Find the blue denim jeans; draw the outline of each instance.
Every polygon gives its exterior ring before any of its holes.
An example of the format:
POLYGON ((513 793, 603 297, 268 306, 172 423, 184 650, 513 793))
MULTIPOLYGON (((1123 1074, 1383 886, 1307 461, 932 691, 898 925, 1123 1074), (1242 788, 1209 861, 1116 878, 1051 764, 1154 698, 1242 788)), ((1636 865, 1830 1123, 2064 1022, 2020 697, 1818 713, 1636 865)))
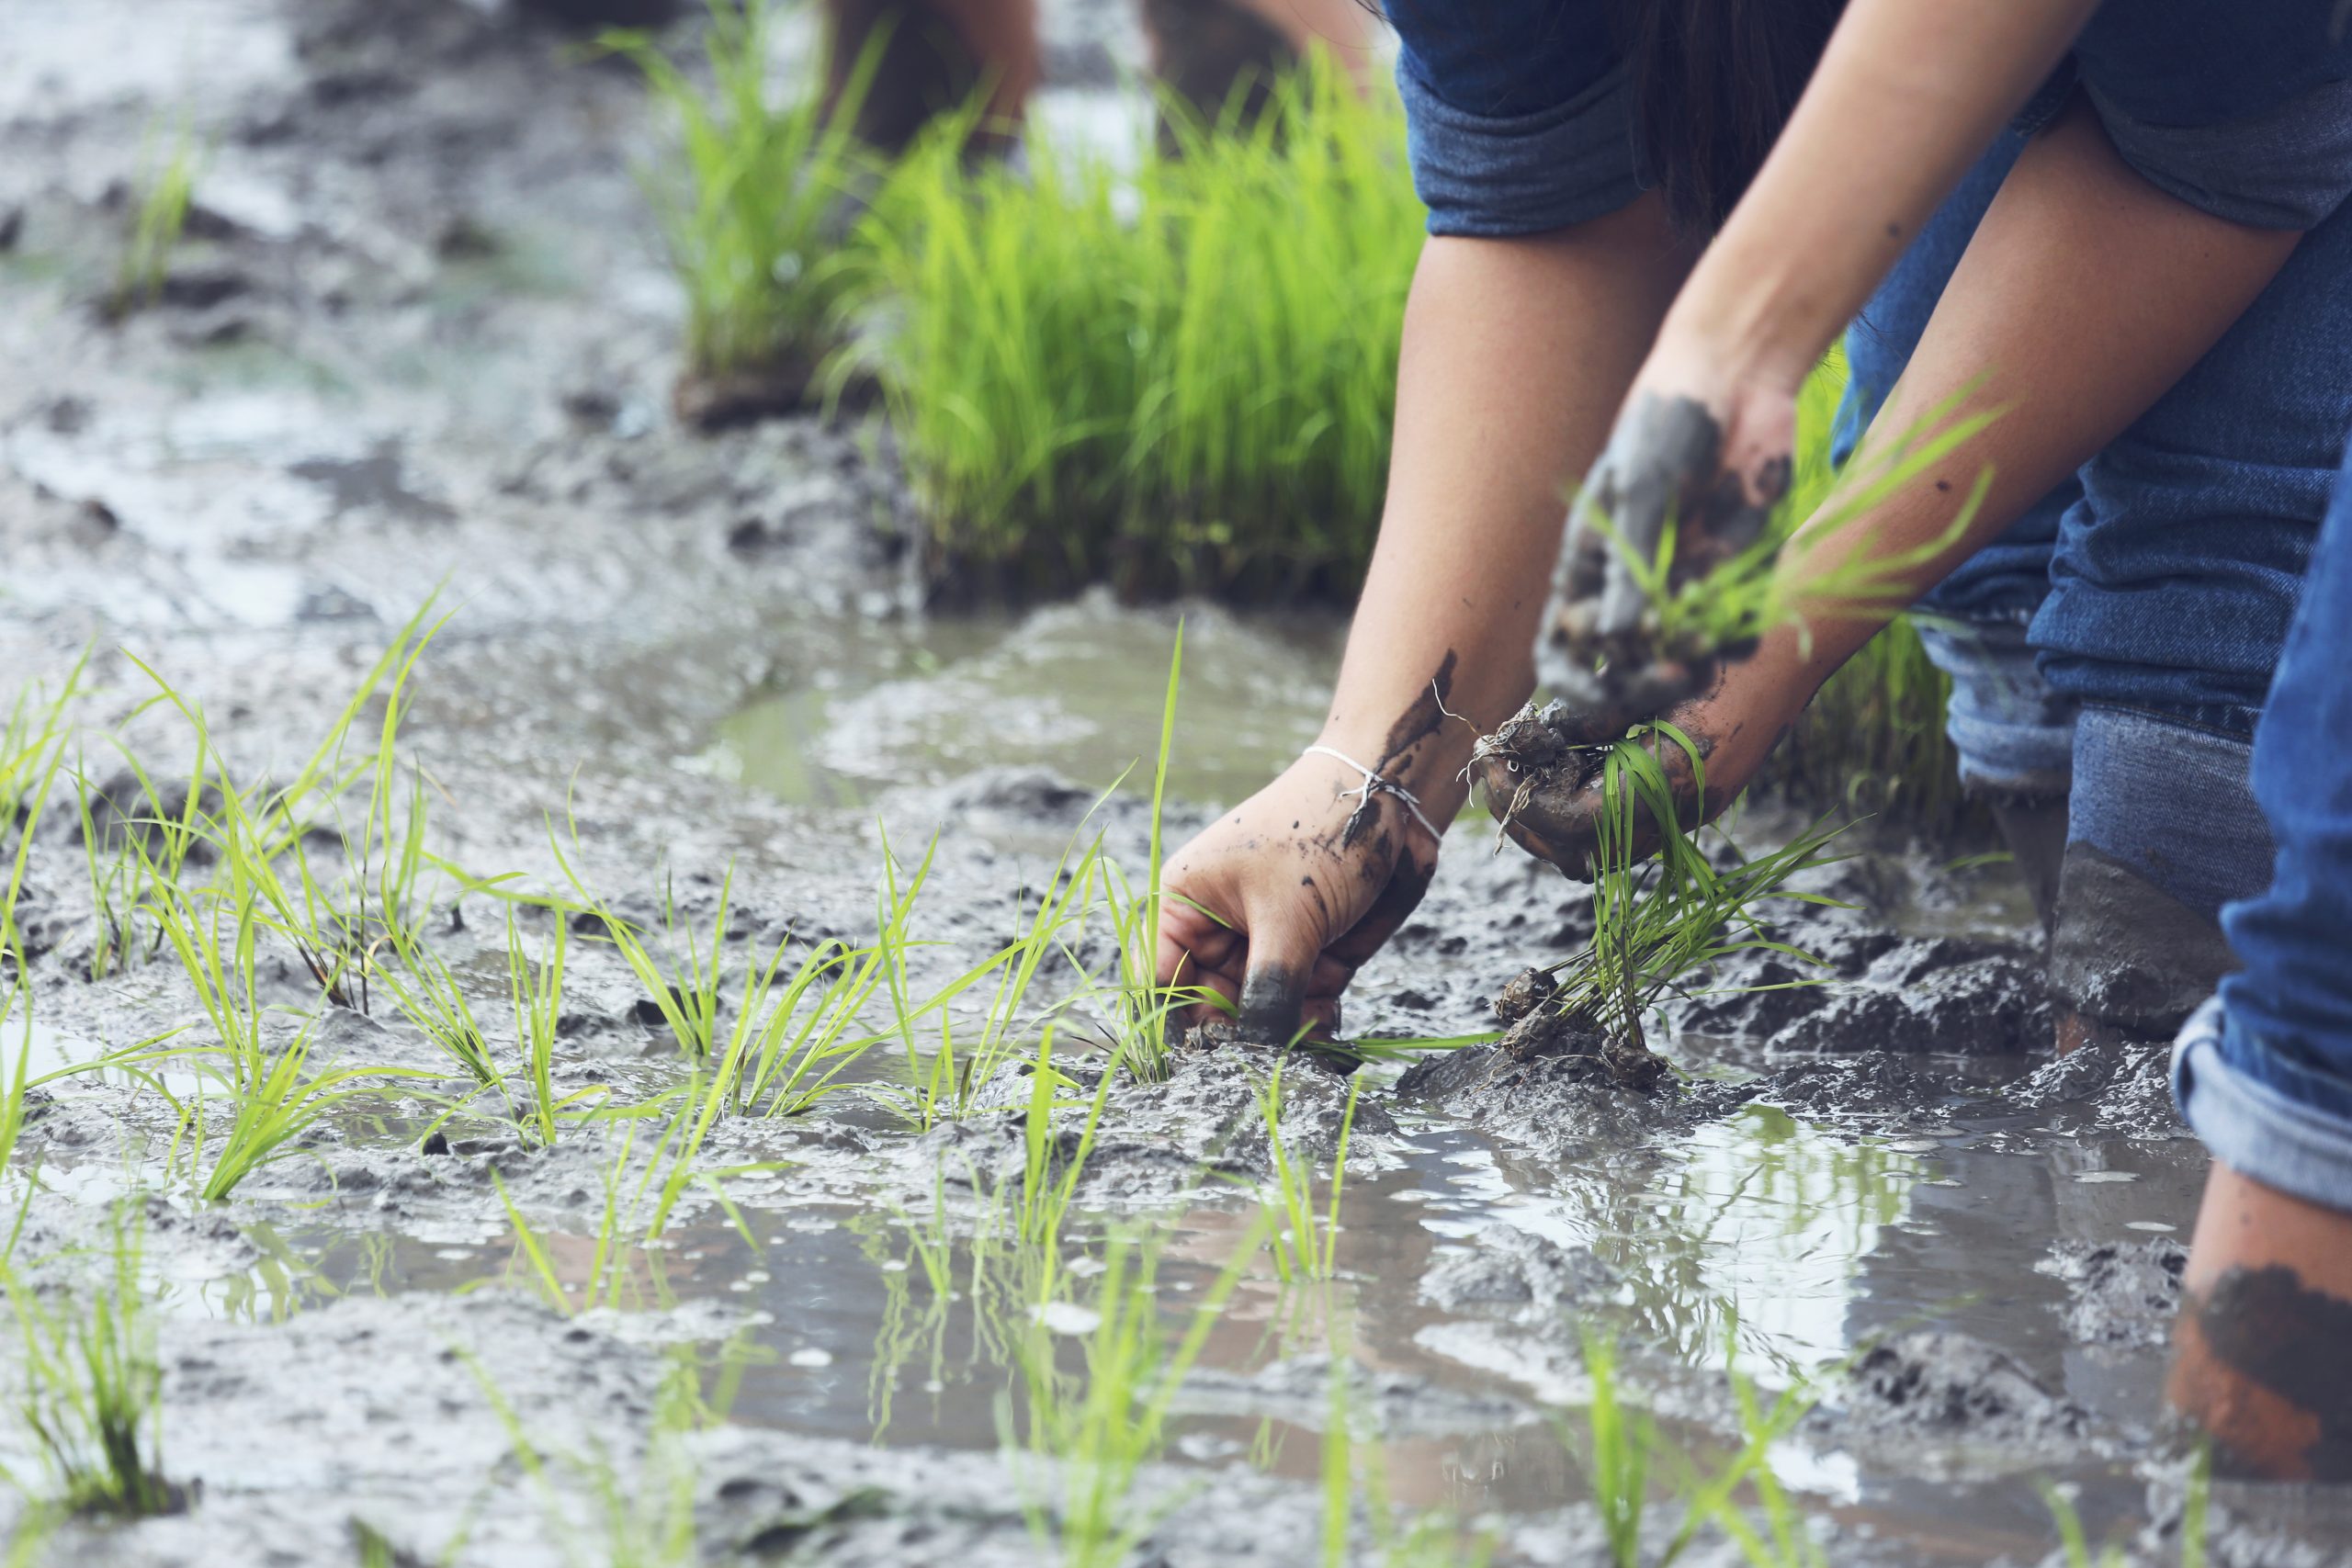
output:
MULTIPOLYGON (((2352 416, 2352 203, 2311 230, 2275 280, 2208 355, 2120 437, 1928 595, 1923 635, 1932 657, 1955 678, 1949 724, 1967 779, 1988 790, 2049 795, 2075 784, 2070 839, 2097 845, 2206 917, 2261 886, 2270 846, 2245 784, 2245 758, 2352 416), (2075 744, 2083 709, 2095 715, 2100 744, 2075 744), (2174 760, 2170 773, 2138 766, 2150 746, 2174 760)), ((1851 378, 1838 416, 1832 455, 1848 454, 1902 369, 1978 220, 2025 143, 2014 131, 2000 139, 1922 232, 1846 336, 1851 378)))
MULTIPOLYGON (((2352 29, 2339 28, 2337 0, 2103 0, 2049 83, 2023 107, 2017 129, 2030 133, 2078 88, 2087 96, 2123 157, 2156 186, 2213 214, 2256 226, 2311 229, 2352 191, 2352 29)), ((1651 182, 1634 137, 1635 92, 1606 0, 1389 0, 1385 9, 1400 39, 1396 76, 1408 118, 1408 154, 1434 234, 1486 237, 1530 234, 1586 220, 1623 206, 1651 182)))
POLYGON ((2347 448, 2330 510, 2254 743, 2253 785, 2278 846, 2268 888, 2225 909, 2222 923, 2242 966, 2183 1032, 2174 1057, 2174 1091, 2183 1115, 2220 1160, 2258 1181, 2313 1202, 2352 1211, 2352 448, 2347 448))

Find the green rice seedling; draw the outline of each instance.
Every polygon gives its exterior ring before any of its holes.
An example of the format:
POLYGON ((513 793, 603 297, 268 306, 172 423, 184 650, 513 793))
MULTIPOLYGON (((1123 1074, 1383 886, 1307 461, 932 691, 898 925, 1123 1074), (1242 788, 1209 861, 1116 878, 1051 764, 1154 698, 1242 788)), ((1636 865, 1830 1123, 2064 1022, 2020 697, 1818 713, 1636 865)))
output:
POLYGON ((1823 820, 1774 852, 1717 868, 1694 833, 1679 827, 1676 796, 1660 750, 1668 743, 1679 749, 1704 791, 1704 762, 1695 745, 1675 727, 1661 721, 1606 748, 1602 769, 1603 809, 1596 822, 1597 852, 1593 865, 1595 932, 1583 953, 1551 968, 1559 987, 1546 1006, 1566 1018, 1600 1030, 1610 1040, 1643 1043, 1643 1017, 1690 973, 1745 951, 1770 950, 1807 966, 1818 964, 1810 954, 1771 937, 1755 909, 1770 899, 1828 905, 1836 901, 1786 887, 1791 876, 1822 861, 1822 850, 1842 830, 1823 820), (1639 814, 1662 827, 1661 847, 1648 862, 1634 857, 1639 814))
MULTIPOLYGON (((670 963, 656 954, 638 927, 625 919, 589 886, 551 835, 550 841, 561 870, 601 928, 604 939, 611 942, 648 993, 690 1063, 706 1063, 713 1052, 722 1004, 724 953, 734 869, 730 861, 720 889, 707 953, 692 926, 681 926, 671 888, 665 884, 661 911, 670 963)), ((580 846, 576 822, 570 828, 575 853, 580 846)))
POLYGON ((510 999, 528 1089, 521 1118, 543 1146, 553 1145, 560 1121, 575 1108, 609 1094, 609 1086, 594 1085, 559 1099, 551 1077, 555 1042, 560 1036, 569 927, 560 911, 553 921, 553 933, 546 958, 535 964, 528 954, 510 908, 506 924, 510 999))
POLYGON ((395 964, 370 964, 370 969, 391 996, 396 1010, 452 1059, 481 1091, 498 1095, 512 1106, 503 1071, 495 1059, 484 1032, 475 1018, 470 1003, 447 964, 404 924, 395 924, 389 932, 395 964))
POLYGON ((621 1123, 611 1157, 601 1175, 604 1197, 595 1240, 583 1277, 576 1283, 567 1281, 556 1265, 553 1249, 531 1225, 504 1190, 503 1179, 493 1173, 493 1180, 514 1232, 528 1277, 555 1309, 569 1314, 622 1305, 633 1285, 629 1272, 634 1218, 641 1203, 654 1163, 632 1190, 628 1179, 637 1140, 634 1124, 621 1123))
POLYGON ((21 972, 25 956, 16 914, 26 877, 35 834, 65 760, 69 710, 81 693, 80 679, 88 659, 86 649, 52 694, 44 698, 38 689, 21 689, 12 703, 5 728, 0 728, 0 839, 13 828, 17 840, 5 890, 0 890, 0 956, 21 972))
POLYGON ((2126 1560, 2125 1548, 2119 1542, 2108 1541, 2094 1555, 2077 1509, 2070 1497, 2044 1480, 2036 1484, 2053 1517, 2068 1568, 2120 1568, 2126 1560))
POLYGON ((631 60, 676 127, 683 165, 650 182, 688 307, 687 357, 692 371, 710 380, 735 378, 772 382, 786 405, 802 397, 820 360, 839 342, 837 321, 859 263, 838 231, 842 207, 867 182, 868 162, 852 129, 884 42, 878 32, 831 107, 810 81, 783 107, 774 104, 767 81, 773 14, 767 0, 710 0, 704 41, 709 85, 694 83, 641 33, 607 32, 599 45, 631 60))
POLYGON ((118 744, 139 789, 144 809, 124 818, 116 803, 112 847, 94 811, 86 761, 76 766, 74 777, 81 828, 97 923, 89 974, 94 982, 130 964, 148 962, 162 948, 162 931, 149 906, 157 887, 178 884, 189 855, 200 840, 205 824, 206 759, 200 749, 183 802, 175 813, 165 807, 151 775, 134 753, 118 744), (147 929, 143 942, 140 935, 142 919, 147 929))
POLYGON ((5 1282, 17 1324, 22 1352, 19 1414, 40 1451, 55 1500, 73 1512, 140 1517, 175 1511, 186 1504, 183 1491, 164 1478, 161 1428, 162 1372, 141 1267, 144 1237, 127 1203, 118 1208, 112 1220, 110 1280, 85 1298, 51 1308, 26 1280, 8 1273, 5 1282))
POLYGON ((1097 866, 1113 929, 1117 984, 1110 1010, 1114 1022, 1118 1052, 1130 1073, 1144 1082, 1164 1082, 1170 1069, 1170 1028, 1171 1020, 1209 994, 1178 976, 1165 987, 1158 980, 1158 936, 1162 898, 1163 816, 1182 660, 1184 625, 1179 619, 1172 646, 1149 804, 1148 873, 1141 897, 1135 895, 1124 873, 1108 856, 1098 856, 1097 866))
POLYGON ((154 303, 160 297, 192 202, 193 188, 203 158, 192 133, 183 125, 157 164, 152 137, 130 233, 118 265, 115 282, 107 307, 116 317, 154 303))
POLYGON ((1142 1535, 1181 1498, 1166 1497, 1146 1507, 1135 1496, 1142 1468, 1160 1453, 1174 1397, 1263 1235, 1255 1227, 1201 1298, 1180 1341, 1169 1348, 1157 1297, 1157 1250, 1149 1242, 1114 1237, 1104 1251, 1087 1302, 1057 1295, 1034 1302, 1029 1323, 1013 1346, 1024 1421, 1017 1436, 1010 1401, 1000 1404, 999 1424, 1002 1444, 1054 1467, 1057 1484, 1049 1490, 1034 1470, 1020 1469, 1024 1511, 1042 1551, 1057 1551, 1065 1568, 1106 1568, 1125 1562, 1142 1535), (1057 1327, 1082 1334, 1085 1375, 1075 1381, 1059 1369, 1057 1327))
POLYGON ((1062 1099, 1061 1091, 1077 1086, 1054 1067, 1054 1032, 1049 1025, 1043 1032, 1031 1077, 1031 1094, 1023 1118, 1023 1163, 1021 1190, 1013 1208, 1014 1232, 1023 1245, 1036 1249, 1042 1259, 1044 1291, 1050 1292, 1059 1262, 1059 1237, 1096 1139, 1114 1076, 1109 1066, 1100 1074, 1091 1097, 1081 1102, 1062 1099), (1052 1128, 1055 1110, 1082 1106, 1084 1117, 1076 1138, 1066 1146, 1052 1128))
POLYGON ((204 837, 220 852, 225 897, 233 903, 251 897, 264 912, 266 924, 288 941, 332 1002, 367 1011, 368 955, 393 921, 412 926, 424 907, 415 883, 430 857, 423 848, 424 804, 421 782, 414 784, 404 806, 397 802, 392 758, 417 664, 449 616, 432 617, 438 595, 428 599, 394 635, 293 780, 281 786, 236 784, 213 742, 202 711, 142 660, 128 655, 157 688, 157 699, 176 709, 195 732, 200 779, 208 760, 221 799, 218 812, 204 818, 204 837), (333 886, 319 878, 310 860, 309 841, 323 817, 334 817, 348 874, 333 886), (384 713, 375 745, 356 762, 347 757, 350 735, 365 705, 381 692, 384 713), (362 780, 372 780, 366 827, 356 836, 341 821, 340 800, 362 780))
POLYGON ((821 942, 804 958, 760 1032, 752 1058, 734 1076, 734 1099, 739 1113, 763 1103, 766 1116, 799 1115, 839 1087, 843 1075, 887 1036, 860 1027, 864 1009, 883 978, 882 947, 852 948, 837 940, 821 942))
POLYGON ((1273 85, 1266 112, 1250 127, 1208 127, 1171 106, 1179 146, 1172 155, 1142 138, 1130 157, 1093 156, 1030 131, 1026 170, 975 164, 964 155, 970 120, 939 125, 893 171, 862 228, 876 294, 890 306, 892 326, 872 354, 926 519, 933 563, 1037 590, 1107 579, 1131 590, 1351 594, 1368 559, 1385 491, 1402 305, 1421 241, 1422 213, 1403 159, 1402 118, 1392 96, 1359 97, 1321 61, 1273 85))
MULTIPOLYGON (((31 1000, 25 981, 20 976, 0 999, 0 1027, 4 1027, 10 1017, 21 1011, 23 1025, 12 1068, 0 1090, 0 1180, 12 1168, 15 1150, 26 1122, 26 1095, 31 1085, 30 1058, 32 1041, 31 1000)), ((0 1275, 5 1275, 29 1209, 31 1192, 28 1186, 25 1203, 20 1205, 4 1242, 0 1242, 0 1275)))
POLYGON ((1826 1555, 1770 1466, 1770 1449, 1788 1435, 1815 1404, 1810 1386, 1801 1383, 1781 1393, 1769 1408, 1760 1401, 1752 1381, 1735 1371, 1732 1381, 1747 1443, 1728 1466, 1698 1493, 1692 1510, 1693 1524, 1703 1509, 1737 1544, 1751 1568, 1826 1568, 1826 1555), (1752 1489, 1765 1522, 1760 1529, 1734 1503, 1735 1490, 1744 1482, 1752 1489))
MULTIPOLYGON (((227 1125, 198 1195, 209 1200, 225 1199, 255 1169, 300 1151, 300 1140, 329 1111, 395 1081, 423 1079, 429 1075, 412 1069, 369 1065, 337 1066, 313 1074, 309 1070, 314 1022, 306 1020, 290 1041, 273 1055, 264 1037, 264 1012, 256 992, 255 944, 260 923, 255 895, 249 888, 232 902, 216 898, 204 903, 176 888, 164 889, 155 907, 167 941, 198 997, 218 1044, 139 1046, 107 1060, 130 1070, 177 1058, 220 1087, 231 1102, 227 1125)), ((175 1100, 198 1154, 211 1138, 202 1089, 190 1103, 175 1100)))
POLYGON ((1318 1215, 1314 1202, 1314 1172, 1288 1145, 1281 1132, 1283 1063, 1255 1086, 1255 1098, 1274 1169, 1275 1186, 1271 1193, 1261 1188, 1258 1200, 1268 1222, 1271 1251, 1279 1279, 1286 1284, 1304 1280, 1329 1280, 1335 1277, 1339 1218, 1347 1152, 1360 1085, 1351 1075, 1334 1156, 1327 1212, 1318 1215))

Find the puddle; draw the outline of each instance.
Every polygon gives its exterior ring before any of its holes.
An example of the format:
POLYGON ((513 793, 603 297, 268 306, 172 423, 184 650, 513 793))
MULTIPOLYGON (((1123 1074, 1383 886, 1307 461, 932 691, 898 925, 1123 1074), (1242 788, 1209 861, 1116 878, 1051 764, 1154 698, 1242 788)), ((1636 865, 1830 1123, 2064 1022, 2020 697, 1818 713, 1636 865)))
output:
MULTIPOLYGON (((722 724, 716 744, 690 765, 803 806, 864 807, 895 785, 943 784, 985 766, 1041 767, 1098 790, 1125 775, 1130 788, 1148 795, 1156 741, 1148 717, 1163 704, 1178 615, 1125 610, 1099 593, 1019 618, 933 616, 907 638, 872 628, 850 629, 823 648, 787 648, 762 694, 722 724)), ((1169 781, 1170 797, 1195 804, 1229 805, 1253 792, 1314 739, 1322 723, 1344 633, 1337 618, 1319 615, 1250 615, 1197 606, 1185 613, 1181 697, 1169 781)))

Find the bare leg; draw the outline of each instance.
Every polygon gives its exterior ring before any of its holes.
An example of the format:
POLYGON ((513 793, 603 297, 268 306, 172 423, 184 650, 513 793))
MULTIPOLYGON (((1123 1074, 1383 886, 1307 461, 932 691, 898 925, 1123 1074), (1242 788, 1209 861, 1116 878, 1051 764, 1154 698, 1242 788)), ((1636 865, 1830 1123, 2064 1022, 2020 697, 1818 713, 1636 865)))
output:
POLYGON ((1039 77, 1040 62, 1034 0, 826 0, 828 96, 837 102, 870 42, 884 28, 883 53, 855 121, 860 136, 885 152, 900 152, 933 116, 961 107, 984 83, 990 85, 989 142, 1001 141, 1020 122, 1039 77))
POLYGON ((2169 1398, 2212 1433, 2225 1468, 2279 1479, 2352 1480, 2352 1215, 2304 1201, 2253 1181, 2217 1161, 2211 1168, 2183 1282, 2188 1295, 2177 1325, 2169 1398))

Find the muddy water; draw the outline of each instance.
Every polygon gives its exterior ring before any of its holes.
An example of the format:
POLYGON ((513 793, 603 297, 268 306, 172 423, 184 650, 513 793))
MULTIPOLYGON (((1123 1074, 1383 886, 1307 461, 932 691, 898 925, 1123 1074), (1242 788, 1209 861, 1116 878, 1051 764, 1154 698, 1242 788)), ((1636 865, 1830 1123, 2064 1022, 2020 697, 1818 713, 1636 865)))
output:
MULTIPOLYGON (((1077 603, 983 615, 925 615, 906 573, 900 487, 868 434, 801 421, 694 438, 665 413, 680 307, 629 172, 650 138, 626 75, 559 63, 560 37, 490 5, 175 0, 170 7, 19 0, 0 23, 0 696, 61 678, 86 648, 85 751, 185 773, 190 744, 126 649, 181 686, 244 777, 300 765, 390 631, 442 583, 458 611, 424 664, 402 738, 431 779, 434 845, 459 865, 556 888, 549 818, 579 824, 581 870, 637 919, 667 893, 705 919, 732 867, 731 962, 782 936, 868 935, 882 845, 940 844, 917 922, 914 984, 936 986, 1004 940, 1019 897, 1081 827, 1139 869, 1148 825, 1133 790, 1088 816, 1100 791, 1152 748, 1177 618, 1186 630, 1170 830, 1245 793, 1313 733, 1340 631, 1329 616, 1077 603), (186 115, 209 149, 182 272, 212 284, 114 328, 97 321, 142 144, 186 115)), ((1683 1009, 1668 1045, 1687 1078, 1652 1102, 1466 1055, 1451 1077, 1368 1070, 1329 1295, 1250 1269, 1215 1325, 1143 1492, 1180 1501, 1151 1531, 1156 1561, 1314 1561, 1334 1344, 1355 1363, 1345 1407, 1395 1500, 1482 1517, 1515 1562, 1600 1560, 1575 1438, 1588 1332, 1621 1344, 1623 1379, 1679 1451, 1719 1461, 1738 1444, 1731 1372, 1825 1400, 1772 1453, 1838 1562, 2037 1561, 2055 1541, 2036 1482, 2072 1483, 2093 1530, 2134 1529, 2177 1506, 2186 1439, 2161 1417, 2162 1339, 2201 1168, 2147 1061, 2040 1055, 2022 897, 1999 869, 1939 870, 1965 847, 1879 843, 1815 883, 1854 907, 1799 922, 1836 984, 1683 1009)), ((1001 1117, 915 1134, 859 1095, 787 1122, 723 1121, 704 1157, 741 1222, 697 1187, 659 1247, 628 1252, 615 1307, 567 1319, 537 1292, 508 1198, 579 1300, 616 1143, 590 1128, 540 1151, 477 1117, 425 1155, 418 1103, 353 1106, 222 1204, 198 1202, 170 1104, 197 1082, 183 1063, 146 1088, 119 1073, 58 1079, 37 1103, 6 1195, 31 1198, 17 1264, 41 1281, 82 1279, 112 1204, 138 1192, 162 1334, 167 1468, 204 1491, 187 1516, 122 1528, 67 1526, 54 1562, 350 1561, 356 1520, 417 1561, 572 1562, 548 1512, 584 1518, 586 1488, 531 1484, 488 1389, 541 1446, 636 1462, 666 1357, 684 1349, 737 1382, 728 1421, 690 1439, 706 1553, 835 1562, 1038 1560, 1002 1433, 1028 1418, 1004 1346, 1027 1312, 972 1178, 1018 1158, 1001 1117)), ((1170 1333, 1217 1283, 1267 1170, 1240 1066, 1207 1057, 1160 1088, 1115 1089, 1062 1249, 1081 1272, 1148 1229, 1170 1333)), ((1466 1033, 1517 968, 1566 956, 1590 929, 1584 896, 1464 827, 1421 912, 1359 979, 1350 1027, 1396 1038, 1466 1033)), ((30 1057, 41 1072, 198 1021, 194 995, 168 959, 89 982, 94 922, 82 846, 53 815, 28 853, 30 1057)), ((677 1053, 610 952, 575 941, 558 1084, 641 1100, 681 1082, 677 1053)), ((1048 6, 1061 118, 1116 125, 1136 37, 1123 10, 1048 6)), ((338 1060, 447 1067, 393 1011, 322 1010, 290 953, 265 943, 264 992, 338 1060)), ((2346 1536, 2328 1498, 2233 1492, 2229 1561, 2322 1561, 2346 1536)), ((503 931, 479 897, 435 941, 505 1049, 503 931)), ((1297 1084, 1308 1144, 1327 1162, 1335 1086, 1297 1084)), ((0 1460, 33 1474, 13 1424, 0 1460)))

